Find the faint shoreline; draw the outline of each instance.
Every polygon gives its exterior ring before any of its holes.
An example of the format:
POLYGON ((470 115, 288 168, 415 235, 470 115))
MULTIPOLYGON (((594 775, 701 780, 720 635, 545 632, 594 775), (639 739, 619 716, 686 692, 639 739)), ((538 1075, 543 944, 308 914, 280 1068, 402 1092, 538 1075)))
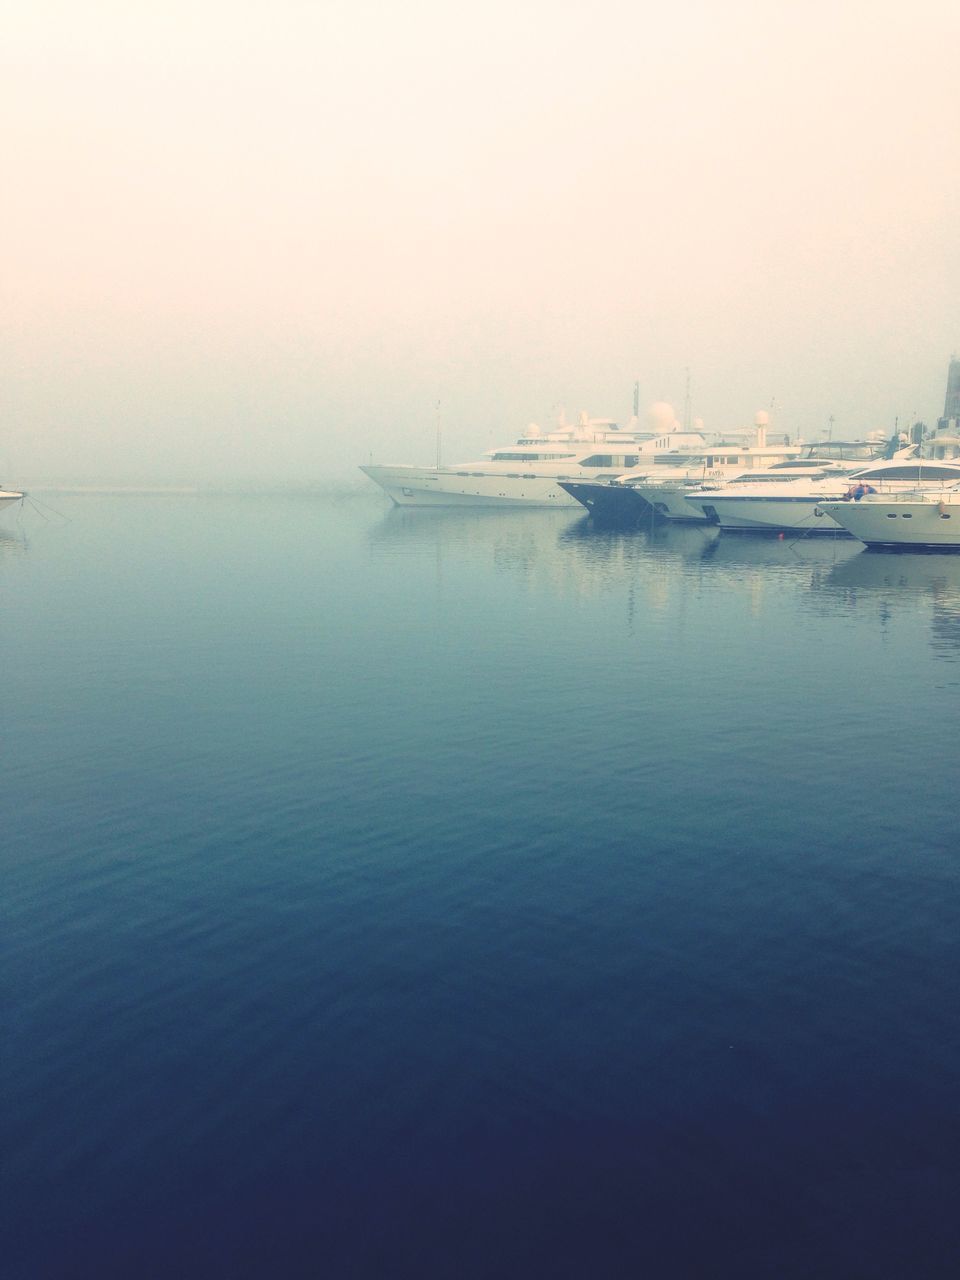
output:
POLYGON ((195 487, 159 486, 111 486, 55 485, 40 484, 30 486, 26 493, 54 493, 80 495, 128 494, 133 495, 164 494, 191 495, 199 494, 201 490, 195 487))
POLYGON ((180 496, 203 497, 226 496, 258 497, 337 496, 365 496, 376 493, 365 484, 348 479, 343 481, 300 485, 269 484, 228 487, 120 485, 32 484, 23 489, 26 494, 55 494, 73 496, 180 496))

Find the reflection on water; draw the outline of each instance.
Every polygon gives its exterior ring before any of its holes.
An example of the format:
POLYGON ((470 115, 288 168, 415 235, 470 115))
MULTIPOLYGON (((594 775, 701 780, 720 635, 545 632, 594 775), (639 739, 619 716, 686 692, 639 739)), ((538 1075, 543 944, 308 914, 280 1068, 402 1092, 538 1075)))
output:
POLYGON ((881 554, 864 549, 848 560, 837 565, 819 581, 818 588, 844 612, 872 610, 881 623, 885 623, 896 613, 913 613, 919 607, 927 604, 931 607, 932 649, 938 656, 955 659, 960 651, 960 558, 917 553, 881 554))
POLYGON ((439 584, 446 568, 457 574, 467 561, 499 575, 508 575, 515 585, 582 601, 619 597, 628 621, 670 608, 691 591, 722 591, 726 597, 746 599, 751 616, 759 617, 772 599, 778 601, 785 587, 809 597, 815 610, 861 616, 869 609, 883 626, 895 611, 915 611, 918 604, 932 606, 933 648, 948 657, 960 650, 960 557, 934 557, 922 554, 879 555, 865 550, 858 541, 843 538, 793 539, 724 535, 712 526, 657 524, 626 529, 596 527, 589 518, 570 511, 423 511, 395 508, 369 529, 369 543, 378 555, 433 557, 439 584))
POLYGON ((23 554, 28 550, 28 543, 26 535, 22 529, 14 526, 14 530, 0 528, 0 559, 16 556, 23 554))
POLYGON ((430 548, 438 566, 466 558, 484 561, 495 571, 510 574, 524 583, 589 600, 629 586, 634 602, 638 585, 647 589, 646 607, 663 608, 671 595, 701 584, 750 595, 755 610, 766 589, 778 578, 786 577, 810 587, 822 572, 858 555, 859 543, 846 539, 793 540, 723 536, 715 527, 659 523, 624 529, 595 526, 588 517, 569 512, 421 511, 397 508, 390 511, 370 532, 370 543, 377 551, 393 555, 422 555, 425 548, 430 548))
POLYGON ((859 548, 858 553, 833 568, 824 582, 825 588, 841 592, 855 600, 858 593, 882 593, 895 597, 907 595, 929 596, 939 601, 960 601, 960 558, 928 555, 920 553, 880 554, 859 548))
POLYGON ((371 500, 85 497, 63 502, 72 524, 30 524, 31 546, 0 536, 6 754, 0 805, 17 830, 4 844, 4 1004, 0 1006, 2 1187, 15 1245, 4 1249, 5 1277, 463 1275, 475 1276, 700 1275, 801 1276, 870 1276, 952 1275, 915 1259, 926 1240, 956 1248, 957 1140, 952 1128, 960 1038, 955 995, 960 878, 953 846, 954 780, 943 750, 955 724, 960 672, 940 660, 956 654, 959 560, 866 557, 855 544, 723 538, 705 527, 596 531, 577 513, 384 512, 371 500), (892 1219, 902 1251, 891 1264, 876 1232, 892 1219), (757 1207, 781 1207, 760 1240, 757 1207))

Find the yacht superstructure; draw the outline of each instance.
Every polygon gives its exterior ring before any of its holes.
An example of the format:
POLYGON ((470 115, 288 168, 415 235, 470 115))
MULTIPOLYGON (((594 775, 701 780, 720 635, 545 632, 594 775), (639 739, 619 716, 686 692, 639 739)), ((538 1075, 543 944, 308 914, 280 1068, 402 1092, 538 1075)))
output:
POLYGON ((707 443, 702 432, 679 429, 672 420, 654 431, 621 430, 610 420, 589 419, 584 413, 577 424, 544 433, 533 427, 513 445, 489 451, 482 459, 448 466, 422 467, 407 465, 366 465, 359 468, 401 506, 484 506, 495 507, 532 506, 555 507, 575 505, 575 501, 561 486, 561 481, 615 477, 647 460, 652 463, 658 456, 681 448, 702 449, 707 443))

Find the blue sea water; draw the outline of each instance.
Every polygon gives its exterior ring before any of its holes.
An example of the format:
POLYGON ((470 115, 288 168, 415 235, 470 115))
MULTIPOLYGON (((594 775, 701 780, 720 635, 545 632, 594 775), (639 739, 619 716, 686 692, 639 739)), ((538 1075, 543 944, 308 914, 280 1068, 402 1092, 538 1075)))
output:
POLYGON ((764 541, 689 528, 599 532, 576 512, 452 513, 389 510, 373 492, 335 497, 58 496, 46 522, 30 510, 0 527, 2 934, 2 1272, 7 1277, 952 1277, 960 1264, 960 1076, 957 708, 960 704, 960 557, 870 554, 851 541, 764 541))

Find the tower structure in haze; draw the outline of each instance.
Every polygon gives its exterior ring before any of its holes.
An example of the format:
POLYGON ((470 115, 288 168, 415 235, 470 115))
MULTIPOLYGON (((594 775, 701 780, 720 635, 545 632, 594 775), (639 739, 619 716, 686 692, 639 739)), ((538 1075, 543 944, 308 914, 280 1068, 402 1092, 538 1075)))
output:
POLYGON ((949 364, 947 385, 943 417, 939 421, 938 426, 940 430, 960 428, 960 358, 955 353, 949 364))

